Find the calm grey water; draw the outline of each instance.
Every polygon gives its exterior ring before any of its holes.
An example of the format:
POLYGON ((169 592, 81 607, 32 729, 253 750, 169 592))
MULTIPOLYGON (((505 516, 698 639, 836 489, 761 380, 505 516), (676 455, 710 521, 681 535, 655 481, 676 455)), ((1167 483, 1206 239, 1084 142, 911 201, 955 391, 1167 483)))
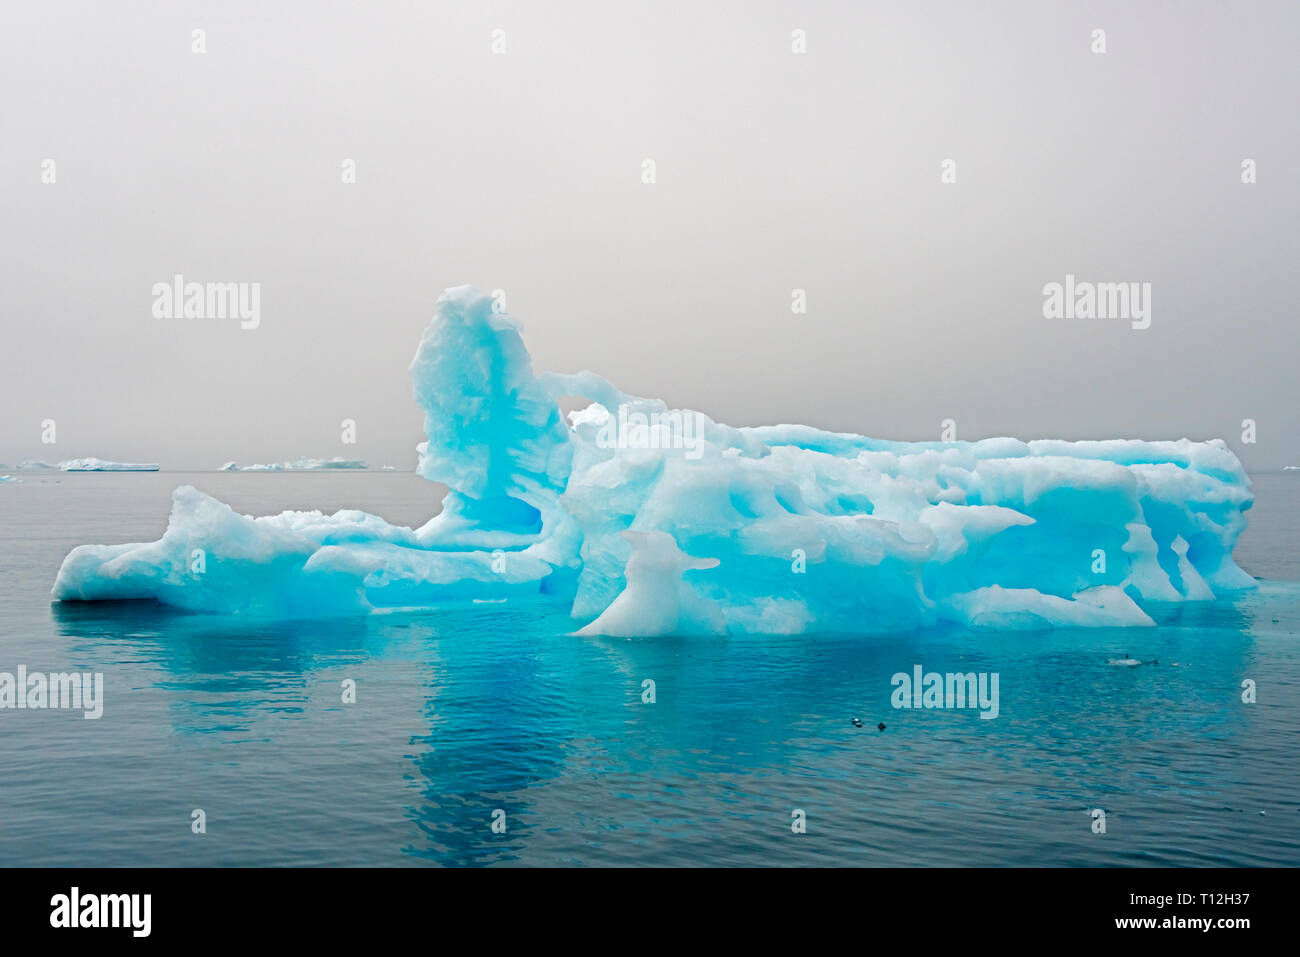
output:
POLYGON ((1258 592, 1232 603, 1181 606, 1159 611, 1160 629, 984 634, 949 631, 871 637, 604 640, 573 638, 568 616, 546 605, 273 624, 179 614, 146 603, 51 606, 48 592, 64 554, 78 543, 154 540, 164 529, 173 486, 189 482, 252 515, 294 508, 360 507, 402 524, 420 524, 436 510, 440 489, 407 473, 20 473, 23 484, 0 483, 0 671, 101 671, 106 681, 104 716, 88 722, 78 712, 0 710, 0 865, 386 865, 413 864, 1300 865, 1300 780, 1294 748, 1300 699, 1300 475, 1256 475, 1257 503, 1237 558, 1262 584, 1258 592), (892 709, 890 675, 920 664, 927 670, 999 672, 1001 716, 981 721, 976 711, 892 709), (1122 654, 1162 663, 1133 669, 1106 664, 1122 654), (1106 809, 1107 833, 1093 834, 1087 808, 1106 809), (1239 700, 1244 677, 1257 682, 1258 703, 1239 700), (357 681, 357 703, 341 703, 343 680, 357 681), (191 811, 206 812, 207 833, 191 833, 191 811), (641 703, 642 680, 656 681, 656 703, 641 703), (807 834, 791 833, 793 810, 806 813, 807 834), (491 830, 495 810, 505 812, 505 834, 491 830))

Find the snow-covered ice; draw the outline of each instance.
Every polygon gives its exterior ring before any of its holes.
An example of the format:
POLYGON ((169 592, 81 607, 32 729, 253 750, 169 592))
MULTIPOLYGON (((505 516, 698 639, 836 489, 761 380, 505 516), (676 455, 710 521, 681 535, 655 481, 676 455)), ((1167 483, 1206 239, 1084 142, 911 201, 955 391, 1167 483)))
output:
POLYGON ((874 632, 951 622, 980 629, 1152 625, 1151 603, 1209 599, 1255 585, 1231 558, 1253 496, 1241 463, 1222 441, 1061 441, 893 442, 799 425, 735 428, 622 391, 595 373, 535 373, 516 320, 493 310, 493 299, 467 286, 446 291, 409 367, 428 439, 420 445, 419 475, 450 486, 441 513, 414 530, 356 510, 246 517, 188 485, 175 490, 168 530, 156 543, 81 546, 67 555, 53 588, 56 600, 149 598, 190 610, 280 616, 302 616, 504 600, 565 602, 582 633, 621 635, 749 633, 874 632), (591 404, 565 418, 557 403, 561 396, 584 396, 591 404))
POLYGON ((360 460, 351 460, 338 457, 327 459, 302 457, 296 460, 279 463, 240 465, 233 461, 225 462, 217 471, 286 471, 309 470, 362 470, 368 468, 367 462, 360 460))
POLYGON ((158 471, 159 465, 155 463, 128 463, 108 461, 92 457, 74 459, 60 462, 58 467, 65 471, 158 471))

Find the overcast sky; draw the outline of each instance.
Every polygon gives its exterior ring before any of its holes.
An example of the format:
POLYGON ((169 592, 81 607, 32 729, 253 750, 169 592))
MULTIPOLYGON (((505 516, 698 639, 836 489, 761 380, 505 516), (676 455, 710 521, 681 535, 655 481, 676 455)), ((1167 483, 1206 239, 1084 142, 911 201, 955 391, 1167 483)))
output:
POLYGON ((890 438, 938 439, 942 419, 955 419, 958 436, 1225 438, 1255 470, 1300 463, 1297 291, 1300 268, 1300 3, 1280 2, 675 2, 66 2, 35 0, 0 6, 0 462, 90 456, 196 468, 334 454, 409 467, 421 425, 406 369, 441 288, 462 283, 504 290, 539 370, 596 370, 628 392, 658 396, 735 425, 796 422, 890 438), (1140 331, 1121 319, 1044 319, 1043 286, 1069 274, 1082 281, 1151 283, 1151 327, 1140 331), (153 286, 180 273, 189 281, 261 283, 260 321, 155 318, 153 286), (57 445, 41 445, 42 420, 56 420, 57 445), (341 443, 342 419, 357 421, 357 444, 341 443), (1244 418, 1257 421, 1257 445, 1242 444, 1244 418), (1255 160, 1257 183, 1242 183, 1242 160, 1255 160), (794 289, 806 290, 807 313, 792 313, 794 289), (805 31, 806 53, 792 53, 793 30, 805 31), (956 183, 940 182, 946 159, 955 161, 956 183), (654 160, 656 182, 643 183, 644 160, 654 160), (1107 52, 1091 52, 1101 28, 1107 52))

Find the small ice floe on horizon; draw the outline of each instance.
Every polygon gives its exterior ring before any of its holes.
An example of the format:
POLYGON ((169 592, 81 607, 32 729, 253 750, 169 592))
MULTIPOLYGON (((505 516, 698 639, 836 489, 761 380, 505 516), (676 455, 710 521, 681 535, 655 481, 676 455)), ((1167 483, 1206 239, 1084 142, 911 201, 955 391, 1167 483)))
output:
POLYGON ((156 463, 128 463, 109 461, 93 457, 86 457, 69 460, 59 463, 59 468, 66 472, 83 471, 124 471, 135 472, 158 471, 160 466, 156 463))
POLYGON ((21 484, 22 480, 10 475, 0 475, 0 482, 13 483, 17 483, 21 484))
POLYGON ((51 592, 55 600, 151 599, 193 611, 307 617, 504 598, 562 603, 583 635, 880 633, 950 624, 977 630, 1156 626, 1145 606, 1167 602, 1213 600, 1256 586, 1231 557, 1254 499, 1242 464, 1223 441, 1064 440, 892 441, 798 425, 735 428, 655 399, 628 394, 597 374, 535 372, 518 324, 485 293, 461 286, 443 293, 409 368, 425 431, 417 474, 448 487, 440 513, 418 528, 400 527, 361 511, 292 511, 256 519, 188 486, 175 489, 168 528, 158 542, 80 546, 67 555, 51 592), (193 572, 195 549, 205 552, 204 572, 193 572), (575 397, 588 403, 565 416, 575 397))
POLYGON ((249 472, 272 471, 338 470, 363 470, 368 468, 368 464, 361 460, 352 460, 335 457, 330 459, 310 458, 304 457, 296 460, 280 463, 240 465, 233 461, 225 462, 217 471, 244 471, 249 472))

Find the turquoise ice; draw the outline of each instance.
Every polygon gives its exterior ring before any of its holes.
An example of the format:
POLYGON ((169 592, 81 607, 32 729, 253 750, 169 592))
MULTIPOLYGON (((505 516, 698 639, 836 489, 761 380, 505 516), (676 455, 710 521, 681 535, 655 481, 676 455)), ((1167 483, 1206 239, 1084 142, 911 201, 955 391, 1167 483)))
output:
POLYGON ((279 617, 311 617, 397 608, 433 608, 475 602, 563 602, 583 632, 615 635, 848 632, 865 633, 956 623, 981 629, 1152 625, 1151 603, 1212 600, 1255 585, 1231 557, 1253 499, 1245 469, 1222 441, 1062 441, 894 442, 794 425, 734 429, 700 414, 625 393, 595 373, 535 373, 517 321, 495 309, 493 299, 469 287, 447 289, 409 367, 428 438, 420 447, 419 474, 449 487, 441 512, 420 528, 398 527, 358 510, 247 517, 188 485, 175 489, 168 529, 156 543, 78 546, 65 558, 52 591, 56 600, 150 599, 194 611, 279 617), (576 395, 590 403, 565 417, 559 400, 576 395))

